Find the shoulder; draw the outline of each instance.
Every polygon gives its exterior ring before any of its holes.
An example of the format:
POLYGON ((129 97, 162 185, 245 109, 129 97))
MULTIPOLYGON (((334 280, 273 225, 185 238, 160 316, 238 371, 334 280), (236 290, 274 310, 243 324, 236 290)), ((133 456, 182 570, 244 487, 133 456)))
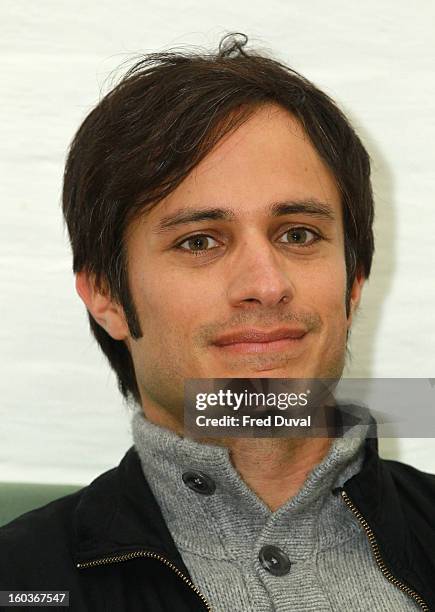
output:
POLYGON ((117 468, 115 467, 103 473, 97 477, 89 484, 68 495, 59 498, 33 510, 26 512, 0 528, 0 554, 6 543, 21 542, 24 538, 30 546, 34 543, 39 543, 44 539, 50 546, 50 538, 62 534, 66 544, 74 535, 74 518, 76 511, 84 505, 86 506, 91 502, 100 510, 107 509, 107 497, 116 490, 117 468))
POLYGON ((412 515, 414 519, 417 515, 433 529, 433 517, 435 509, 435 475, 427 472, 422 471, 410 465, 397 461, 381 459, 381 463, 393 482, 402 506, 406 509, 408 515, 412 515))
POLYGON ((393 460, 380 459, 384 467, 388 471, 398 488, 404 490, 412 490, 414 494, 430 497, 435 503, 435 474, 422 471, 408 464, 393 460))
POLYGON ((369 437, 366 441, 364 461, 360 472, 345 483, 344 488, 354 502, 363 512, 366 517, 372 521, 391 522, 391 513, 404 524, 418 525, 435 533, 433 525, 433 516, 435 504, 435 475, 418 469, 412 466, 396 460, 383 459, 379 456, 377 439, 369 437))
POLYGON ((11 542, 25 538, 29 538, 29 545, 36 538, 43 534, 47 535, 50 533, 54 534, 60 530, 68 532, 70 528, 70 524, 69 519, 87 487, 83 487, 77 491, 66 496, 57 499, 37 508, 24 513, 19 516, 8 523, 0 527, 0 552, 7 542, 11 542))
POLYGON ((20 583, 20 588, 24 588, 23 583, 24 576, 27 588, 31 588, 34 582, 39 589, 44 583, 45 577, 54 576, 64 577, 72 574, 74 563, 74 552, 77 542, 77 525, 76 516, 83 506, 87 509, 89 500, 96 500, 93 504, 95 511, 103 513, 102 506, 106 505, 105 515, 109 514, 112 507, 107 505, 104 495, 111 491, 117 467, 113 468, 97 477, 92 483, 70 494, 23 514, 0 528, 0 589, 4 584, 9 588, 20 583))
POLYGON ((41 588, 50 586, 46 583, 50 576, 67 576, 71 570, 71 551, 73 547, 73 525, 72 517, 85 488, 76 492, 53 501, 41 507, 25 513, 0 528, 0 588, 17 589, 41 588))

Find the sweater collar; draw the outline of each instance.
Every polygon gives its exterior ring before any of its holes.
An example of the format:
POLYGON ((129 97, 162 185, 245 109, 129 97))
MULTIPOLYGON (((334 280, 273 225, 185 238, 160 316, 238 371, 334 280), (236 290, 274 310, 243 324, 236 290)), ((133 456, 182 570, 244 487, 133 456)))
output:
POLYGON ((248 487, 232 465, 228 449, 218 445, 201 443, 186 437, 181 437, 148 421, 141 410, 137 408, 132 419, 132 434, 145 477, 155 498, 158 502, 164 518, 179 549, 217 558, 245 558, 262 537, 282 542, 287 538, 291 540, 294 557, 304 558, 311 554, 314 548, 332 546, 356 532, 355 521, 342 502, 331 495, 331 490, 358 473, 362 465, 364 441, 369 425, 366 412, 361 410, 354 424, 342 436, 334 440, 325 458, 311 471, 299 492, 274 512, 248 487), (186 487, 182 475, 200 473, 212 482, 216 491, 211 495, 203 495, 186 487))

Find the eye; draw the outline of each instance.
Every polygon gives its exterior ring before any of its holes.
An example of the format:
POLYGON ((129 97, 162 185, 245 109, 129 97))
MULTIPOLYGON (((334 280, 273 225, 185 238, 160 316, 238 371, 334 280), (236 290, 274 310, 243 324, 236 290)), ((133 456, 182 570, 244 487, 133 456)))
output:
POLYGON ((293 227, 286 231, 283 236, 289 237, 288 244, 302 247, 306 247, 310 246, 322 238, 315 232, 305 227, 293 227))
MULTIPOLYGON (((203 255, 219 246, 216 240, 210 236, 205 234, 195 234, 185 239, 181 242, 175 245, 175 248, 192 255, 203 255), (210 248, 210 241, 214 241, 215 245, 210 248), (188 247, 184 247, 185 243, 188 247)), ((289 241, 285 241, 287 244, 299 247, 310 247, 322 237, 316 232, 305 227, 295 227, 287 230, 282 236, 289 236, 289 241)))
POLYGON ((207 251, 212 250, 207 248, 207 244, 211 240, 217 242, 212 237, 204 234, 197 234, 186 239, 182 242, 176 245, 176 248, 186 251, 194 255, 199 255, 207 251), (188 244, 189 248, 182 247, 186 243, 188 244))

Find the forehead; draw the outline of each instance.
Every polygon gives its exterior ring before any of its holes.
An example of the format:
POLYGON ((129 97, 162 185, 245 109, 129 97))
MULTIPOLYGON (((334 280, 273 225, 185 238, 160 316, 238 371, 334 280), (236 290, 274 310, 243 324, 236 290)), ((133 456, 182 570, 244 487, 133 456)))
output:
POLYGON ((320 157, 298 120, 279 105, 269 104, 254 112, 241 126, 221 139, 208 155, 197 165, 176 189, 150 211, 146 216, 147 223, 154 224, 177 210, 202 207, 221 206, 233 209, 235 219, 244 221, 256 216, 269 214, 271 205, 276 202, 301 201, 322 202, 332 209, 337 220, 341 218, 341 198, 335 177, 320 157))

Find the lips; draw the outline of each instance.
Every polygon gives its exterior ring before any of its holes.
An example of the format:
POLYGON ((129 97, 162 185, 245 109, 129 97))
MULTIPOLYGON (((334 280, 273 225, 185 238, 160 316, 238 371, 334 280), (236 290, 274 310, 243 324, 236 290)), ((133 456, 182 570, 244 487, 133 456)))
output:
POLYGON ((233 344, 246 343, 265 343, 288 339, 299 339, 303 337, 307 330, 299 327, 286 327, 268 331, 264 331, 252 328, 233 332, 221 336, 213 343, 217 346, 228 346, 233 344))

